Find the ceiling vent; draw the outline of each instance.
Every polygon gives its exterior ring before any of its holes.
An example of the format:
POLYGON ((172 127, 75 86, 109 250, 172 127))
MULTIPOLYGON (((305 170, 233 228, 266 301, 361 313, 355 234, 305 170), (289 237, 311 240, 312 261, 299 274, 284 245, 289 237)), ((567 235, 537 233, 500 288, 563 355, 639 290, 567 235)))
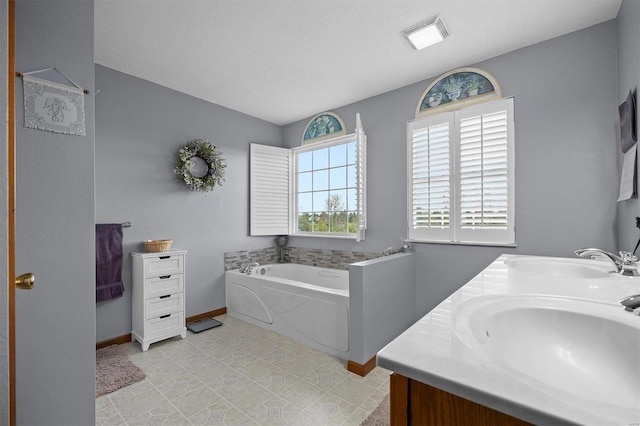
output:
POLYGON ((408 41, 414 49, 419 50, 438 43, 444 40, 449 34, 440 16, 435 16, 414 25, 400 32, 408 41))

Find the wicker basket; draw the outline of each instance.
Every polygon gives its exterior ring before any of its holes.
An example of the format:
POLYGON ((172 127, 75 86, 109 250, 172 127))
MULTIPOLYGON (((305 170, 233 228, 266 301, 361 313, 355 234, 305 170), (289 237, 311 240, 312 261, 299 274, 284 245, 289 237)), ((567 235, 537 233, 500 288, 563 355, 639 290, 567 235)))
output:
POLYGON ((147 252, 161 252, 170 250, 173 240, 170 239, 166 240, 147 240, 143 241, 144 246, 147 252))

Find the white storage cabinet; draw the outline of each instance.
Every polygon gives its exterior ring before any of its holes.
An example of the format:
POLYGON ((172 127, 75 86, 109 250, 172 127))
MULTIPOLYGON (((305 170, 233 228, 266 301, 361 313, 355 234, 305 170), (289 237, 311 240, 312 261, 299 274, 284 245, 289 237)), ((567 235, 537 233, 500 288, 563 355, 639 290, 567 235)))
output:
POLYGON ((133 280, 132 303, 132 341, 137 340, 142 346, 142 351, 147 351, 150 344, 179 335, 186 339, 185 314, 185 261, 186 251, 178 250, 165 251, 167 252, 147 253, 132 252, 132 276, 133 280))

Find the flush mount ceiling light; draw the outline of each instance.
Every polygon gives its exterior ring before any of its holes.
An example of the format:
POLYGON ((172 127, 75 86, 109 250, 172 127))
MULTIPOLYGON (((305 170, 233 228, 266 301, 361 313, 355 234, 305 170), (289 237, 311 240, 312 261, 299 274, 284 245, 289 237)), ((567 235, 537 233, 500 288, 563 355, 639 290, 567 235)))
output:
POLYGON ((440 16, 435 16, 414 25, 400 32, 409 42, 413 48, 419 50, 440 42, 444 40, 448 35, 448 32, 440 16))

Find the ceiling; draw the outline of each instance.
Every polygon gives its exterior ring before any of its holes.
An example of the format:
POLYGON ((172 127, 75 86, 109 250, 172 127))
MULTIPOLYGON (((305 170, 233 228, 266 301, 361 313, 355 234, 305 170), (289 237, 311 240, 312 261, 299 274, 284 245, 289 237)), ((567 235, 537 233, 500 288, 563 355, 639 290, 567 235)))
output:
POLYGON ((95 0, 95 61, 99 64, 176 90, 279 125, 283 125, 420 81, 435 77, 451 69, 471 64, 511 51, 615 18, 622 0, 244 0, 95 0), (451 35, 441 43, 420 51, 413 50, 400 34, 401 30, 433 15, 441 15, 451 35))

